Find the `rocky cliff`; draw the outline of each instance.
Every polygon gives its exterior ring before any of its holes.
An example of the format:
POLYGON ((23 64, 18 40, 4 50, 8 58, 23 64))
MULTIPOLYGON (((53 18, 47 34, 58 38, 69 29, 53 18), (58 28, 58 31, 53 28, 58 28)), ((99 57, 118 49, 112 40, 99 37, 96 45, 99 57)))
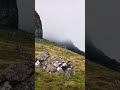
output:
POLYGON ((7 27, 14 28, 18 28, 18 10, 16 0, 0 0, 0 27, 7 27))
POLYGON ((40 38, 42 38, 43 37, 42 26, 41 20, 37 12, 35 10, 35 37, 40 38))

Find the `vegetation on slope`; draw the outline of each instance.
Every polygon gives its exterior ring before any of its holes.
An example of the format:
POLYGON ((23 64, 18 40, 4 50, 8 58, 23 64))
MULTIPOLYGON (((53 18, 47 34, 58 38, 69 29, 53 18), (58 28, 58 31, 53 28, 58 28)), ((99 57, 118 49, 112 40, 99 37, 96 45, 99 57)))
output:
POLYGON ((45 72, 41 71, 36 71, 36 79, 35 83, 36 81, 35 88, 37 90, 84 90, 85 88, 85 58, 82 56, 68 50, 63 48, 63 47, 56 44, 47 40, 36 39, 35 42, 35 53, 36 55, 40 53, 45 50, 46 50, 52 55, 62 58, 67 61, 70 60, 71 60, 75 69, 75 73, 77 74, 71 78, 69 78, 64 75, 49 74, 45 72))
POLYGON ((86 82, 89 89, 90 90, 120 90, 120 73, 112 70, 100 65, 93 62, 87 60, 86 63, 87 64, 86 69, 86 82))
POLYGON ((0 72, 4 71, 4 70, 12 64, 13 64, 21 62, 21 60, 25 57, 32 57, 33 59, 34 55, 34 41, 32 35, 30 35, 26 33, 20 31, 15 33, 14 31, 10 30, 2 30, 4 31, 0 31, 0 72))

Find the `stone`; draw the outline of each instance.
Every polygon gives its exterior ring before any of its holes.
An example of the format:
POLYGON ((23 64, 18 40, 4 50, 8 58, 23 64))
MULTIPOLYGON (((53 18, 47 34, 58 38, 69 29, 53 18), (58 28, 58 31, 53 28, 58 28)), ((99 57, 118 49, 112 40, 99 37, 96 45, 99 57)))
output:
POLYGON ((57 67, 57 73, 60 74, 64 74, 65 73, 63 69, 61 67, 57 67))
POLYGON ((2 87, 0 87, 0 90, 11 90, 12 87, 8 81, 7 81, 5 82, 4 83, 2 87))
POLYGON ((45 51, 45 52, 42 53, 37 55, 35 58, 36 62, 38 59, 40 62, 46 60, 48 60, 46 59, 50 57, 49 53, 45 51))
POLYGON ((69 78, 74 75, 75 75, 74 69, 69 67, 65 69, 66 76, 69 78))
POLYGON ((34 63, 29 61, 28 60, 28 63, 26 59, 25 62, 17 63, 19 64, 10 65, 7 69, 3 74, 4 75, 0 75, 0 90, 34 90, 34 81, 33 83, 35 76, 34 67, 34 63))
POLYGON ((5 76, 4 75, 0 75, 0 86, 4 81, 5 83, 5 76))
POLYGON ((75 75, 75 72, 71 61, 67 61, 67 62, 63 60, 65 59, 62 59, 62 58, 50 55, 46 50, 45 52, 41 52, 43 53, 37 55, 36 57, 36 61, 35 64, 36 70, 40 70, 45 71, 51 74, 54 73, 60 74, 64 74, 69 78, 74 75, 75 75))
POLYGON ((10 69, 9 68, 6 74, 5 75, 6 79, 13 84, 15 84, 21 82, 31 75, 34 71, 33 70, 33 69, 28 67, 28 66, 21 64, 17 65, 13 65, 10 69))
POLYGON ((55 73, 57 70, 58 69, 51 64, 48 64, 45 70, 47 72, 51 73, 55 73))
POLYGON ((36 67, 37 66, 41 63, 40 62, 38 59, 35 63, 36 67))

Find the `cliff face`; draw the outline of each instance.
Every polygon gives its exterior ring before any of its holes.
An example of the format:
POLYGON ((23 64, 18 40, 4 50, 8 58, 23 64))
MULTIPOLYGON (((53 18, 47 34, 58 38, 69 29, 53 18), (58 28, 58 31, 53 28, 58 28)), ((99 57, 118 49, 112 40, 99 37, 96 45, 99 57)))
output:
POLYGON ((37 12, 35 12, 35 37, 40 38, 42 38, 43 37, 42 26, 40 18, 37 12))
POLYGON ((18 10, 16 0, 0 0, 0 26, 3 27, 17 28, 18 28, 18 10))

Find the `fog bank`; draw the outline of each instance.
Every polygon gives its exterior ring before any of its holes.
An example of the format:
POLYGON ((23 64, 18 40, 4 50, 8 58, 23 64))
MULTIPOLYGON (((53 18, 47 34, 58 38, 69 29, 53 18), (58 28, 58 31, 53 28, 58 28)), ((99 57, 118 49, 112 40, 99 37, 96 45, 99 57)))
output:
POLYGON ((35 0, 35 8, 38 13, 40 16, 42 21, 43 29, 43 34, 44 38, 49 39, 54 39, 63 40, 70 39, 80 50, 85 51, 85 1, 83 0, 35 0))

